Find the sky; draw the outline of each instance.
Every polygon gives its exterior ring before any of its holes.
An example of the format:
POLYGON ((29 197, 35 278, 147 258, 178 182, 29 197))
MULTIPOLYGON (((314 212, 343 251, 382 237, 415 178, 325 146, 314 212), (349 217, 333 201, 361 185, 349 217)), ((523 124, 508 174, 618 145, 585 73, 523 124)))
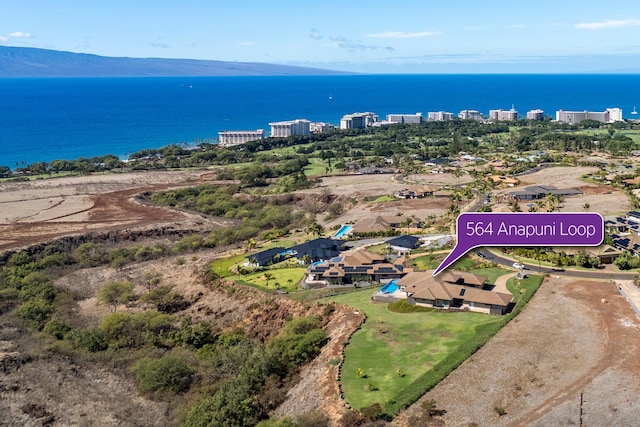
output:
POLYGON ((636 0, 620 0, 612 3, 588 0, 540 0, 525 2, 498 0, 429 1, 425 0, 325 0, 321 1, 251 0, 171 0, 0 0, 0 45, 32 47, 119 57, 181 58, 286 64, 368 73, 541 73, 640 72, 640 3, 636 0))

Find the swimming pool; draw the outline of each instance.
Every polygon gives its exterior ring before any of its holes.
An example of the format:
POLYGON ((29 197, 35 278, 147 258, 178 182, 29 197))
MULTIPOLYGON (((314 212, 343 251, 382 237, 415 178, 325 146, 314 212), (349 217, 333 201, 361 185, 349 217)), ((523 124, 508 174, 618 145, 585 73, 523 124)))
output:
POLYGON ((400 287, 396 284, 397 280, 393 280, 383 286, 380 290, 381 293, 392 293, 398 290, 399 288, 400 287))
POLYGON ((343 237, 345 235, 351 230, 352 226, 350 225, 343 225, 338 231, 335 235, 334 237, 339 238, 343 237))

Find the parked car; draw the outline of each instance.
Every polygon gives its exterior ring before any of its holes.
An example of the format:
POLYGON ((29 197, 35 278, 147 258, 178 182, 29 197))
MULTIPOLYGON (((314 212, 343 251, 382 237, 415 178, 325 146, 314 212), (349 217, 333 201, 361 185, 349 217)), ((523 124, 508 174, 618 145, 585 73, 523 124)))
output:
POLYGON ((518 269, 524 269, 525 267, 522 263, 516 262, 512 264, 512 267, 518 269))

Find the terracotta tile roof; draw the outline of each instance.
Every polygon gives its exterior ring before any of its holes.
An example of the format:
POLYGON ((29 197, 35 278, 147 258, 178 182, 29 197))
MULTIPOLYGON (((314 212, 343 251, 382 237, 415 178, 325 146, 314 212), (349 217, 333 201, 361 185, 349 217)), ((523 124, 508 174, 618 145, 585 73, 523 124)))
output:
MULTIPOLYGON (((467 303, 471 302, 475 303, 502 306, 506 306, 513 300, 512 294, 489 291, 473 287, 453 284, 449 283, 439 276, 435 277, 432 276, 432 271, 423 271, 421 272, 410 272, 402 278, 398 280, 397 284, 406 291, 408 295, 420 299, 434 300, 436 299, 445 300, 462 299, 467 303)), ((456 273, 464 273, 454 271, 445 273, 453 273, 454 278, 456 273)), ((481 278, 484 276, 477 276, 481 278)))

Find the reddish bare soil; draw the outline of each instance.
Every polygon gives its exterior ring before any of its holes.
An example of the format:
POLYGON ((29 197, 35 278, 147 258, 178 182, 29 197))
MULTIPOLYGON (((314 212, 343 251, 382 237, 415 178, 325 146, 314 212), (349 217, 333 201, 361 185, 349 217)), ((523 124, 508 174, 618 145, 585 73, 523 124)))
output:
POLYGON ((184 224, 205 222, 202 217, 164 208, 145 205, 135 200, 135 196, 142 193, 164 190, 202 182, 210 178, 210 174, 199 175, 195 172, 164 172, 158 173, 82 176, 27 182, 4 183, 0 185, 0 250, 8 250, 26 246, 66 235, 125 229, 142 228, 159 224, 176 223, 184 224))

